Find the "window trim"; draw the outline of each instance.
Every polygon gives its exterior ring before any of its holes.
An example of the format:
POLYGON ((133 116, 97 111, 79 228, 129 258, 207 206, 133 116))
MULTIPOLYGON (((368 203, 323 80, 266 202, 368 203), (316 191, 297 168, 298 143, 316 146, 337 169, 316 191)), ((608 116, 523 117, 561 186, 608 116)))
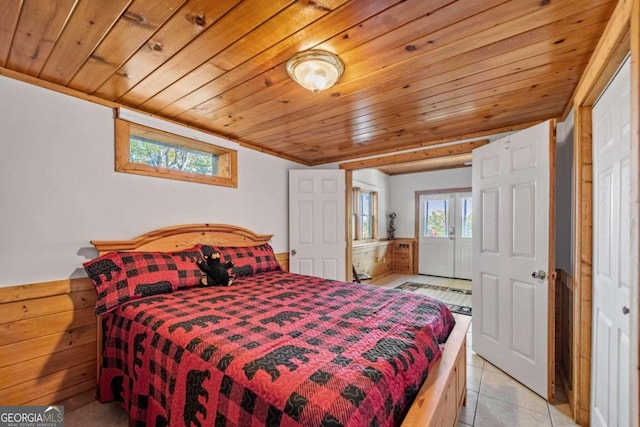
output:
POLYGON ((237 188, 237 151, 229 149, 149 127, 119 119, 115 119, 115 171, 120 172, 169 179, 237 188), (130 136, 137 130, 159 134, 160 142, 208 153, 218 156, 218 170, 227 172, 223 175, 212 176, 147 165, 130 161, 130 136))

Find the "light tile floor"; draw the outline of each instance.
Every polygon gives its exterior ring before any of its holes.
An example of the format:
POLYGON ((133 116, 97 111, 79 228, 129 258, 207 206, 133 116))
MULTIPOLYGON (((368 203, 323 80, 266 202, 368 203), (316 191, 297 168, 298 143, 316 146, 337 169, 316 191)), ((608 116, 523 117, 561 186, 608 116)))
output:
MULTIPOLYGON (((467 404, 461 411, 458 427, 472 426, 477 427, 536 427, 540 426, 559 427, 577 426, 570 417, 570 409, 565 396, 561 390, 556 390, 556 404, 549 403, 490 363, 486 361, 472 350, 472 332, 470 328, 467 337, 467 404)), ((394 274, 369 283, 375 285, 393 288, 407 281, 467 289, 471 289, 471 281, 419 275, 411 276, 394 274)))

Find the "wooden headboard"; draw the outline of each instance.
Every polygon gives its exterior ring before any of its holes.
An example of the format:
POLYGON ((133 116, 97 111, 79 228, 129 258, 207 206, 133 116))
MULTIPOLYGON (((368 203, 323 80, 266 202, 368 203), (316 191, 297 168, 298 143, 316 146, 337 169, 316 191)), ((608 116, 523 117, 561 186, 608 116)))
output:
MULTIPOLYGON (((205 244, 217 246, 244 247, 269 243, 273 235, 269 234, 258 234, 245 228, 226 224, 187 224, 162 228, 146 233, 129 240, 116 240, 102 241, 92 240, 91 244, 95 247, 100 255, 110 252, 119 251, 148 251, 171 252, 189 248, 199 244, 205 244)), ((102 364, 102 325, 101 316, 97 315, 97 379, 99 379, 100 371, 102 364)), ((276 256, 280 263, 289 261, 276 256)))
POLYGON ((92 239, 91 244, 97 249, 100 255, 114 251, 160 251, 164 252, 177 251, 195 246, 197 244, 205 244, 217 246, 245 247, 264 244, 269 242, 273 235, 269 234, 258 234, 248 229, 232 225, 222 224, 189 224, 162 228, 149 232, 129 240, 96 241, 92 239))

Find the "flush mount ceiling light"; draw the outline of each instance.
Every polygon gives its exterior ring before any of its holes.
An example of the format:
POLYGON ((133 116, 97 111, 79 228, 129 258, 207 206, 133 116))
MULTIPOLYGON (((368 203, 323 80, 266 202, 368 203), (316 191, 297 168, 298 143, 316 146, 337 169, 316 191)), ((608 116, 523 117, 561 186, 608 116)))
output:
POLYGON ((318 50, 310 50, 298 53, 288 60, 286 67, 288 73, 291 78, 303 87, 309 90, 317 93, 334 85, 344 72, 344 63, 334 54, 326 51, 318 50))

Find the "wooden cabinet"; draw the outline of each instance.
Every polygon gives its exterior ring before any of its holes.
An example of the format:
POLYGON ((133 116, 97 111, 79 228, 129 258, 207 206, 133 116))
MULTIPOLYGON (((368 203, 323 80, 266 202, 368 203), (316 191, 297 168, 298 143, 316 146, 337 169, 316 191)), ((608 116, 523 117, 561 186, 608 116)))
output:
POLYGON ((393 273, 410 274, 417 274, 414 265, 414 261, 415 239, 396 239, 393 243, 393 273))

